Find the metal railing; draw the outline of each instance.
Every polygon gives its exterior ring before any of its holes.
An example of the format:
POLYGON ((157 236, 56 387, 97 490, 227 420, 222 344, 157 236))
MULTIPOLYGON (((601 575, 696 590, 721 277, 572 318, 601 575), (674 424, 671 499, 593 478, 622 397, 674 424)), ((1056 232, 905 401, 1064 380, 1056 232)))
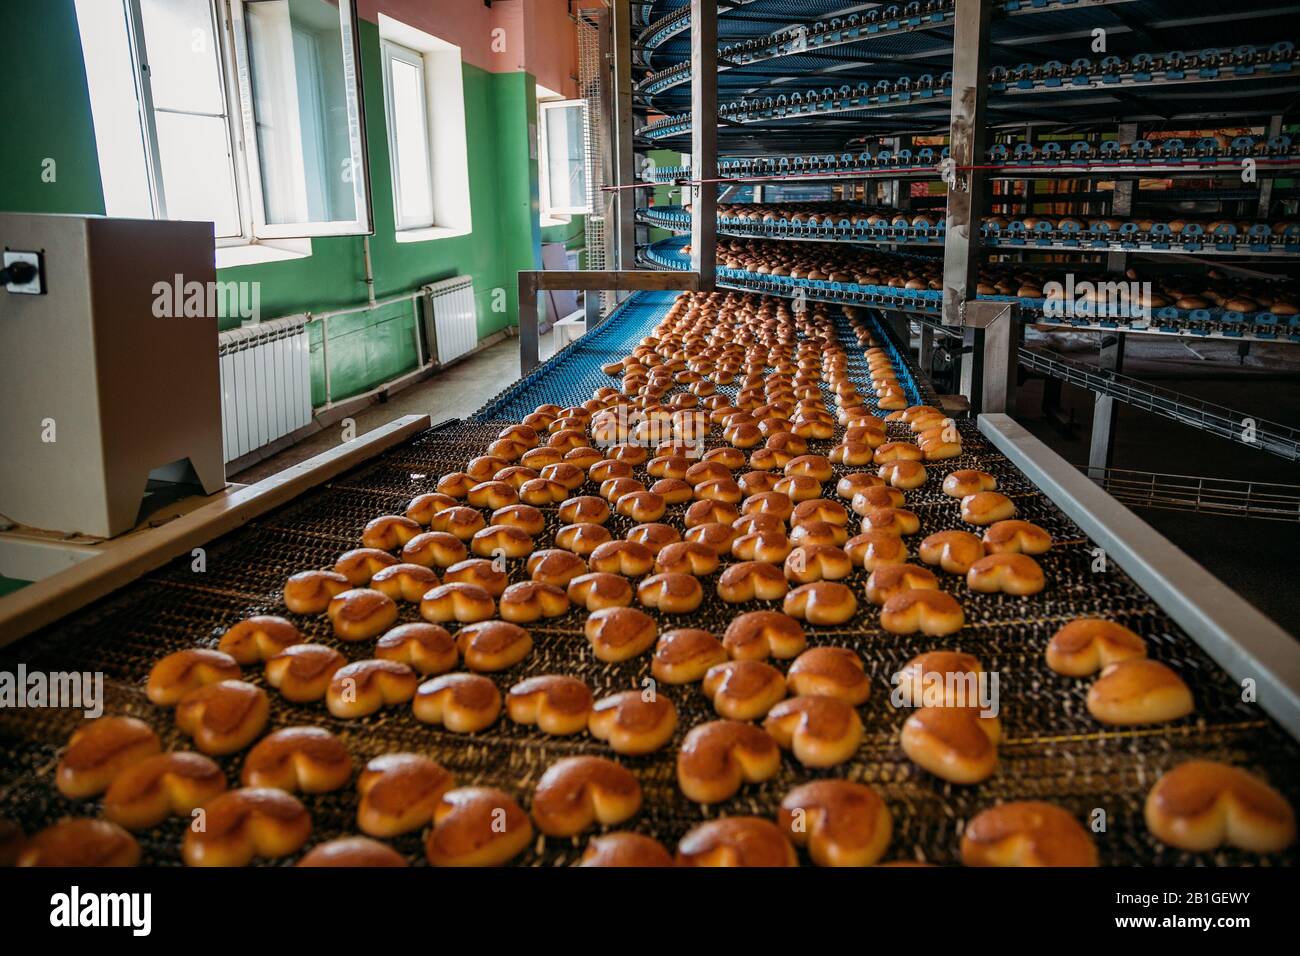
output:
POLYGON ((1300 522, 1300 485, 1258 482, 1197 476, 1176 475, 1110 468, 1097 475, 1095 470, 1080 466, 1099 485, 1118 501, 1131 507, 1195 512, 1215 515, 1292 522, 1300 522))

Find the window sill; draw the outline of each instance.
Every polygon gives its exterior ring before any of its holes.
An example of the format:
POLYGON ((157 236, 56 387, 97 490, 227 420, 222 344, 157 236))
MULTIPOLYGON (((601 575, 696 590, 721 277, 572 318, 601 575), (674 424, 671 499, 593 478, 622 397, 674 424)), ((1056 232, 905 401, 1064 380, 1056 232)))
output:
POLYGON ((401 230, 395 233, 396 243, 410 243, 421 242, 471 235, 471 228, 436 227, 401 230))
POLYGON ((546 213, 541 213, 539 221, 540 227, 545 228, 570 224, 573 218, 569 216, 553 216, 546 213))
POLYGON ((216 268, 221 269, 293 260, 310 257, 312 253, 311 239, 299 239, 297 240, 277 240, 270 242, 249 243, 217 247, 215 259, 216 268))

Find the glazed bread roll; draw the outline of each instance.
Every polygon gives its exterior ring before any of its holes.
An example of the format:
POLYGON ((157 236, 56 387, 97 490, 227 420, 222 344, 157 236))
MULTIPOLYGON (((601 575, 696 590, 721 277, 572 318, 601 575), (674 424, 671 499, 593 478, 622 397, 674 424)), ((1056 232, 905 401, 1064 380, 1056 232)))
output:
POLYGON ((676 710, 671 701, 662 693, 648 697, 639 691, 624 691, 603 698, 594 703, 587 726, 591 735, 609 744, 615 752, 628 755, 641 755, 657 751, 670 740, 676 728, 677 720, 676 710))
POLYGON ((618 663, 632 659, 648 651, 654 645, 657 629, 654 619, 639 609, 628 607, 611 607, 598 610, 589 615, 584 626, 584 633, 591 645, 595 656, 600 660, 611 663, 618 663))
POLYGON ((627 532, 625 539, 646 545, 656 556, 667 546, 682 540, 681 533, 671 526, 660 523, 647 523, 637 525, 627 532))
POLYGON ((146 684, 146 694, 151 702, 164 706, 174 705, 188 693, 204 686, 228 680, 238 680, 242 673, 238 662, 230 655, 220 651, 202 648, 193 648, 172 653, 159 660, 151 669, 146 684))
POLYGON ((311 816, 297 798, 281 790, 266 788, 244 788, 220 794, 204 806, 206 825, 202 830, 187 828, 182 846, 182 857, 188 866, 244 866, 257 857, 279 858, 290 855, 302 847, 310 836, 312 825, 311 816))
POLYGON ((935 590, 913 589, 899 592, 887 600, 881 609, 880 624, 883 629, 895 634, 910 634, 921 633, 933 637, 950 635, 960 630, 964 623, 964 614, 960 604, 948 593, 935 590))
POLYGON ((178 702, 175 711, 175 720, 178 728, 193 739, 196 747, 206 754, 224 755, 236 752, 248 746, 264 729, 269 717, 269 699, 261 688, 243 681, 229 680, 200 687, 190 692, 178 702))
POLYGON ((796 852, 779 827, 770 821, 756 817, 725 817, 700 824, 689 831, 678 844, 677 863, 682 866, 707 867, 793 867, 798 865, 796 852))
POLYGON ((697 609, 703 601, 703 589, 697 578, 689 574, 679 573, 658 573, 645 578, 637 584, 637 597, 641 604, 669 614, 688 613, 697 609))
POLYGON ((761 530, 741 534, 733 540, 731 549, 733 556, 742 561, 762 561, 776 563, 784 561, 792 547, 791 543, 783 531, 761 530))
POLYGON ((784 494, 790 498, 793 502, 802 503, 807 501, 820 499, 822 494, 822 487, 820 482, 810 476, 800 475, 788 475, 779 479, 774 487, 774 492, 784 494))
POLYGON ((573 837, 595 825, 612 826, 621 823, 635 815, 641 807, 642 791, 637 777, 624 767, 606 758, 594 756, 577 756, 560 759, 550 766, 542 776, 534 792, 532 806, 532 817, 538 829, 549 837, 573 837))
POLYGON ((729 660, 707 670, 701 688, 712 701, 719 715, 734 720, 753 720, 763 717, 786 693, 786 681, 781 672, 762 660, 729 660))
POLYGON ((719 599, 728 603, 742 603, 755 600, 775 600, 787 594, 788 586, 783 570, 772 564, 760 561, 745 561, 729 565, 719 577, 716 588, 719 599))
POLYGON ((132 867, 138 865, 142 853, 136 839, 118 825, 106 820, 87 818, 65 818, 43 829, 26 841, 17 858, 17 867, 132 867))
POLYGON ((832 626, 845 623, 857 612, 857 600, 850 588, 837 582, 821 581, 799 586, 785 596, 782 609, 788 615, 818 626, 832 626))
POLYGON ((504 621, 484 621, 463 626, 456 635, 458 648, 465 666, 471 670, 479 672, 493 672, 503 670, 513 666, 526 658, 532 652, 533 642, 530 634, 524 627, 504 621))
POLYGON ((309 570, 292 575, 286 582, 283 593, 283 599, 287 608, 294 613, 307 614, 319 614, 325 612, 331 600, 334 596, 347 590, 352 586, 347 577, 335 571, 309 570))
POLYGON ((455 668, 459 658, 456 642, 446 629, 434 624, 417 622, 398 626, 388 631, 376 642, 375 653, 376 659, 403 663, 421 675, 440 674, 455 668))
POLYGON ((791 550, 784 563, 784 574, 790 580, 797 583, 811 583, 822 580, 838 580, 851 575, 853 568, 853 562, 846 552, 833 544, 802 544, 791 550))
POLYGON ((674 865, 672 856, 657 840, 635 833, 615 832, 592 838, 577 866, 586 867, 670 867, 674 865))
POLYGON ((849 648, 824 646, 809 649, 800 654, 791 665, 787 674, 787 686, 798 696, 823 696, 837 699, 856 707, 869 699, 871 684, 863 663, 857 652, 849 648))
POLYGON ((892 677, 899 700, 908 707, 974 707, 979 699, 977 680, 983 671, 979 660, 972 655, 954 651, 930 651, 914 657, 892 677))
POLYGON ((1065 625, 1056 632, 1048 643, 1046 654, 1048 666, 1058 673, 1077 677, 1090 676, 1114 663, 1146 656, 1146 643, 1139 635, 1117 623, 1100 618, 1080 618, 1065 625))
POLYGON ((447 568, 443 576, 443 581, 448 584, 461 583, 476 585, 484 589, 494 598, 499 598, 504 592, 508 583, 508 575, 497 567, 492 560, 477 558, 459 562, 447 568))
POLYGON ((810 477, 819 482, 829 481, 833 475, 833 466, 827 457, 815 454, 806 454, 795 458, 785 464, 784 471, 786 476, 797 475, 810 477))
POLYGON ((988 554, 1017 552, 1027 555, 1037 555, 1047 552, 1052 547, 1052 539, 1050 534, 1040 527, 1029 522, 1018 520, 1008 520, 995 523, 986 530, 982 541, 988 554))
POLYGON ((279 691, 286 700, 301 703, 316 701, 324 698, 335 673, 347 663, 346 658, 335 649, 319 644, 300 644, 287 648, 267 662, 264 672, 268 684, 279 691))
POLYGON ((745 613, 733 618, 723 635, 723 646, 733 660, 765 660, 770 657, 789 659, 798 656, 807 646, 806 636, 798 621, 784 613, 764 610, 745 613))
POLYGON ((431 569, 411 563, 399 563, 385 568, 378 572, 371 578, 369 586, 374 590, 385 595, 395 602, 400 601, 418 604, 424 594, 440 584, 438 577, 431 569))
POLYGON ((429 758, 412 753, 391 753, 370 759, 357 781, 358 799, 357 821, 359 829, 370 836, 388 838, 424 828, 432 819, 434 810, 443 795, 455 785, 452 774, 429 758))
POLYGON ((854 513, 864 517, 868 514, 882 508, 899 508, 905 503, 905 495, 896 488, 884 485, 877 487, 869 487, 855 493, 850 500, 850 508, 854 513))
POLYGON ((656 680, 669 684, 685 684, 702 680, 706 672, 715 665, 726 661, 728 656, 723 644, 708 631, 687 628, 665 632, 658 640, 652 662, 652 674, 656 680))
POLYGON ((351 756, 341 740, 322 727, 303 726, 280 729, 268 735, 252 748, 246 758, 241 773, 241 783, 246 787, 269 787, 289 792, 326 793, 342 788, 351 780, 353 765, 351 756))
POLYGON ((496 722, 501 710, 501 696, 494 683, 488 678, 478 674, 450 673, 436 677, 419 685, 413 701, 413 712, 417 720, 427 724, 439 725, 450 731, 458 733, 474 733, 487 728, 496 722))
POLYGON ((426 621, 433 623, 456 621, 462 623, 470 623, 488 620, 495 615, 496 606, 490 593, 479 585, 455 582, 440 585, 426 592, 420 603, 420 615, 426 621))
POLYGON ((868 571, 873 571, 884 565, 905 563, 908 556, 907 547, 900 536, 888 532, 878 531, 870 531, 858 535, 848 540, 844 546, 844 550, 855 564, 863 567, 868 571))
POLYGON ((493 512, 489 523, 494 526, 507 526, 516 527, 531 537, 542 533, 545 527, 545 517, 541 511, 531 505, 521 504, 516 504, 497 509, 493 512))
POLYGON ((729 799, 739 791, 743 783, 757 783, 772 778, 780 769, 780 750, 775 740, 764 730, 752 724, 734 720, 718 720, 697 725, 686 736, 678 753, 676 765, 679 786, 688 799, 704 804, 718 803, 729 799))
POLYGON ((536 581, 524 581, 513 584, 506 588, 499 600, 498 609, 503 620, 518 624, 530 623, 542 619, 562 616, 569 610, 570 602, 565 590, 561 587, 536 581))
POLYGON ((597 572, 593 572, 575 577, 568 583, 567 594, 571 602, 593 612, 606 608, 627 607, 632 603, 633 588, 626 578, 619 575, 597 572))
POLYGON ((863 725, 854 707, 839 698, 820 696, 800 696, 779 701, 767 714, 763 726, 782 748, 791 750, 798 761, 806 767, 823 768, 837 765, 852 757, 863 737, 863 725))
POLYGON ((871 573, 866 584, 865 593, 869 602, 878 606, 883 605, 896 594, 909 590, 938 590, 938 580, 928 569, 908 564, 887 564, 879 567, 871 573))
POLYGON ((300 859, 296 867, 342 867, 346 868, 403 867, 408 865, 404 857, 386 844, 366 837, 353 836, 335 839, 317 845, 300 859))
POLYGON ((350 719, 366 716, 377 712, 386 706, 392 706, 410 701, 416 691, 419 680, 415 672, 406 664, 393 660, 372 659, 350 663, 337 670, 329 684, 325 699, 327 707, 335 717, 350 719))
POLYGON ((582 558, 568 550, 558 549, 547 549, 534 552, 527 561, 526 568, 531 579, 540 583, 566 588, 574 578, 587 573, 588 567, 582 558))
POLYGON ((796 846, 806 847, 813 862, 820 866, 837 867, 865 867, 877 863, 884 854, 892 835, 892 819, 887 806, 874 788, 860 783, 830 779, 814 781, 792 789, 782 801, 777 813, 777 825, 796 846))
POLYGON ((425 842, 427 859, 433 866, 497 866, 505 864, 522 852, 532 842, 533 830, 530 818, 508 794, 494 788, 482 787, 467 787, 445 792, 438 801, 433 813, 434 825, 425 842))
POLYGON ((961 849, 962 861, 965 866, 1093 867, 1098 865, 1097 851, 1089 833, 1070 813, 1054 805, 1038 801, 1021 801, 1002 804, 980 813, 968 823, 963 834, 961 849))
POLYGON ((422 531, 420 524, 414 520, 403 515, 383 515, 368 522, 362 533, 361 542, 364 547, 385 551, 392 551, 405 545, 422 531))
POLYGON ((373 548, 359 548, 343 553, 336 562, 333 570, 345 576, 353 587, 365 586, 377 571, 398 563, 396 558, 388 552, 373 548))
POLYGON ((303 642, 304 638, 296 626, 282 617, 267 615, 257 615, 239 622, 224 633, 218 645, 218 650, 229 655, 241 665, 250 665, 264 662, 290 646, 303 642))
POLYGON ((586 730, 593 702, 593 695, 585 682, 575 677, 559 675, 541 675, 528 678, 514 685, 507 694, 507 712, 514 722, 527 725, 536 725, 543 733, 559 736, 567 736, 586 730))
MULTIPOLYGON (((872 488, 884 487, 884 481, 876 475, 865 472, 853 472, 839 478, 836 484, 836 494, 840 497, 850 501, 858 494, 872 488)), ((902 496, 899 492, 899 503, 902 504, 902 496)))
POLYGON ((494 559, 501 555, 507 558, 524 558, 533 552, 533 541, 530 535, 522 528, 516 525, 493 525, 475 533, 470 542, 470 551, 480 556, 494 559))
POLYGON ((344 641, 359 641, 375 638, 394 625, 399 614, 394 601, 379 591, 358 588, 342 592, 331 600, 327 610, 335 635, 344 641))
POLYGON ((565 525, 580 524, 592 524, 603 525, 611 517, 611 509, 604 499, 596 496, 581 496, 568 499, 561 504, 557 512, 559 518, 565 525))
POLYGON ((1008 498, 999 492, 987 491, 966 496, 961 499, 960 507, 962 520, 969 524, 980 526, 989 525, 1012 518, 1016 513, 1015 504, 1008 498))
POLYGON ((654 570, 658 573, 689 574, 695 576, 706 576, 713 573, 719 567, 719 557, 717 551, 708 545, 692 541, 684 541, 665 545, 654 558, 654 570))
POLYGON ((720 556, 728 553, 738 533, 731 525, 719 522, 707 522, 690 528, 685 533, 684 539, 689 542, 701 544, 713 548, 720 556))
POLYGON ((1294 811, 1284 796, 1257 776, 1243 769, 1212 761, 1192 759, 1163 774, 1149 793, 1145 805, 1146 822, 1153 835, 1167 845, 1194 852, 1207 852, 1228 844, 1253 853, 1273 853, 1282 851, 1293 843, 1296 831, 1294 811))
POLYGON ((966 575, 974 564, 985 556, 985 547, 980 538, 966 531, 950 530, 936 533, 924 538, 918 549, 918 557, 927 564, 940 566, 947 573, 966 575))
POLYGON ((717 523, 730 524, 740 517, 738 510, 734 505, 724 502, 706 499, 695 502, 688 507, 683 518, 685 527, 689 529, 702 525, 717 523))
POLYGON ((860 530, 864 533, 881 532, 904 536, 914 534, 920 529, 920 518, 912 511, 892 507, 872 509, 862 516, 860 530))
MULTIPOLYGON (((427 526, 438 512, 457 505, 457 499, 449 495, 435 492, 422 494, 412 499, 405 511, 405 516, 415 521, 422 526, 427 526)), ((494 471, 505 463, 500 461, 500 465, 492 465, 494 471)), ((474 461, 483 461, 482 458, 474 461)))
POLYGON ((976 784, 994 774, 997 762, 997 744, 1000 738, 1000 723, 996 717, 981 717, 976 709, 968 707, 923 707, 916 710, 904 723, 900 738, 903 750, 914 763, 942 779, 959 784, 976 784))
POLYGON ((1171 722, 1191 714, 1194 709, 1193 694, 1177 673, 1159 662, 1142 657, 1133 657, 1108 665, 1100 674, 1090 689, 1087 698, 1089 714, 1103 723, 1114 725, 1136 725, 1171 722))
POLYGON ((115 777, 104 795, 103 811, 106 818, 129 830, 140 830, 158 826, 170 816, 189 817, 192 812, 226 790, 227 782, 221 767, 209 757, 188 751, 178 751, 155 755, 126 768, 115 777))
POLYGON ((103 793, 123 770, 159 753, 161 745, 158 735, 143 721, 131 717, 114 716, 85 721, 73 733, 57 767, 55 778, 58 791, 70 799, 83 799, 103 793))
POLYGON ((636 542, 621 540, 612 540, 595 547, 587 559, 591 571, 618 574, 630 577, 641 576, 649 573, 655 564, 655 555, 649 548, 636 542))
POLYGON ((445 532, 425 532, 413 538, 402 548, 401 558, 404 563, 412 563, 431 568, 436 567, 447 568, 465 559, 468 553, 465 543, 453 535, 445 532))
POLYGON ((895 488, 903 490, 909 490, 921 487, 928 480, 928 474, 924 466, 919 461, 907 460, 898 460, 881 465, 878 471, 878 476, 895 488))
POLYGON ((984 556, 971 565, 967 573, 967 586, 974 591, 990 593, 1003 593, 1022 596, 1037 594, 1045 588, 1045 575, 1037 562, 1027 555, 1015 552, 1003 552, 984 556))
POLYGON ((505 507, 520 502, 519 494, 513 486, 503 481, 491 480, 475 484, 467 491, 465 497, 468 504, 476 508, 486 507, 494 509, 505 507))

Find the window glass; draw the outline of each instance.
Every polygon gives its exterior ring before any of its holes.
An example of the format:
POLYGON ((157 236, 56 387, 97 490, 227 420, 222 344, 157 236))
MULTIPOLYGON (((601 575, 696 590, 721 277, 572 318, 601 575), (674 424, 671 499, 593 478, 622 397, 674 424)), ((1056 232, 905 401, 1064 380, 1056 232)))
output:
POLYGON ((412 51, 390 48, 388 59, 389 73, 390 152, 394 168, 397 221, 399 229, 433 225, 434 217, 423 59, 412 51))

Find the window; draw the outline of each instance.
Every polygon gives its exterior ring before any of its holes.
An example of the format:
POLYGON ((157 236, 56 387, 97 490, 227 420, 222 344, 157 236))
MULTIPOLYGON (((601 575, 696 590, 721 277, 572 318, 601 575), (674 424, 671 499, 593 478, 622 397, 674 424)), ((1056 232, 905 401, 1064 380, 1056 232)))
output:
POLYGON ((212 221, 219 245, 314 236, 359 234, 371 231, 354 1, 336 0, 76 0, 108 214, 212 221))
POLYGON ((398 230, 433 227, 434 223, 433 186, 430 158, 430 141, 425 91, 426 85, 424 58, 421 53, 385 40, 383 45, 385 89, 396 223, 398 230))
POLYGON ((544 100, 539 103, 539 137, 541 146, 539 164, 541 210, 543 219, 553 219, 557 216, 584 214, 590 211, 587 181, 585 138, 586 117, 584 100, 544 100))

